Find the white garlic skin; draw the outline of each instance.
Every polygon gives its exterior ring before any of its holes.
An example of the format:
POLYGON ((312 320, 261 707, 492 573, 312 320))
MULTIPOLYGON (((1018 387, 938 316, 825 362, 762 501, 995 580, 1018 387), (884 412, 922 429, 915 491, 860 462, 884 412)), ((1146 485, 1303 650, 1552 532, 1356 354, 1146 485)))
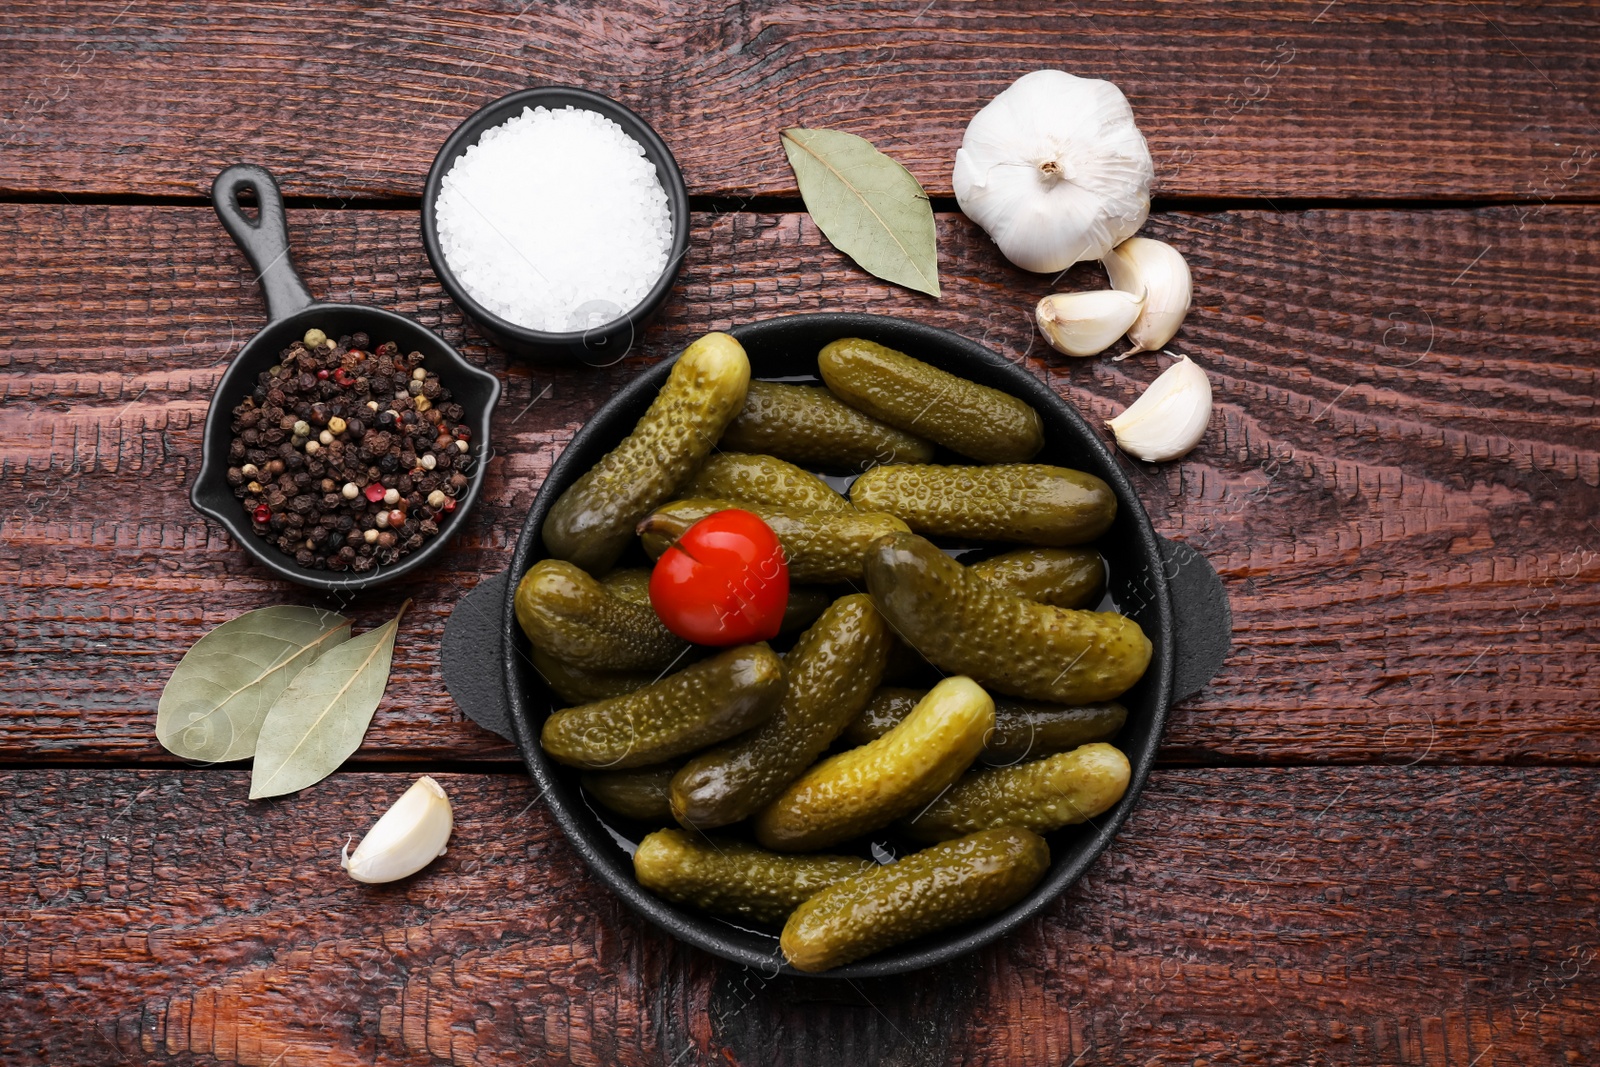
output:
POLYGON ((1055 293, 1042 298, 1036 309, 1036 320, 1041 332, 1054 349, 1068 355, 1082 357, 1097 355, 1116 343, 1140 315, 1145 302, 1143 296, 1116 290, 1089 292, 1055 293))
POLYGON ((1111 82, 1077 77, 1058 70, 1039 70, 1021 77, 972 117, 955 160, 953 187, 962 210, 988 233, 1012 263, 1031 272, 1058 272, 1084 260, 1098 259, 1136 232, 1148 217, 1153 167, 1149 149, 1123 93, 1111 82))
POLYGON ((365 883, 390 882, 416 873, 443 854, 453 829, 453 810, 445 792, 432 777, 424 776, 416 781, 378 820, 352 853, 341 856, 341 864, 354 880, 365 883))
POLYGON ((1110 251, 1102 260, 1113 288, 1131 293, 1144 293, 1145 306, 1127 333, 1134 346, 1126 355, 1148 351, 1158 351, 1170 341, 1181 325, 1191 305, 1192 293, 1191 275, 1184 257, 1170 245, 1158 240, 1132 236, 1110 251))
POLYGON ((1204 436, 1212 411, 1212 394, 1209 380, 1200 366, 1181 354, 1177 361, 1156 378, 1138 399, 1117 417, 1107 421, 1122 451, 1148 462, 1162 462, 1179 458, 1193 449, 1204 436))

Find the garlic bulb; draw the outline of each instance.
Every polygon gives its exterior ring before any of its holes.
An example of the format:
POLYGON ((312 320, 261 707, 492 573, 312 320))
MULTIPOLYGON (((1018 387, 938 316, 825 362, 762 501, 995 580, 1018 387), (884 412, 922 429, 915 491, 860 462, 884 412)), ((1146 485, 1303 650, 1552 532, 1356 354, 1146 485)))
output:
POLYGON ((1144 296, 1116 290, 1089 292, 1057 293, 1042 298, 1036 309, 1036 319, 1039 327, 1053 348, 1066 354, 1079 357, 1099 354, 1118 340, 1138 318, 1145 303, 1144 296))
POLYGON ((1192 287, 1190 272, 1182 255, 1170 245, 1154 239, 1131 237, 1109 252, 1102 261, 1114 289, 1145 295, 1145 306, 1127 334, 1135 347, 1125 355, 1148 351, 1159 351, 1176 333, 1190 308, 1192 287))
POLYGON ((1180 458, 1196 446, 1204 435, 1211 414, 1212 394, 1208 378, 1201 368, 1186 356, 1179 355, 1178 360, 1157 377, 1137 400, 1118 416, 1107 422, 1122 450, 1146 462, 1159 462, 1180 458))
POLYGON ((431 777, 425 776, 416 781, 383 815, 360 842, 353 853, 348 853, 348 843, 341 855, 341 864, 356 881, 367 883, 383 883, 406 877, 419 871, 443 853, 453 828, 452 807, 443 789, 431 777))
POLYGON ((1153 163, 1124 94, 1111 82, 1076 77, 1058 70, 1039 70, 1021 77, 972 117, 955 160, 953 186, 961 209, 989 234, 1009 260, 1024 270, 1058 272, 1080 261, 1100 258, 1139 229, 1148 215, 1153 163))

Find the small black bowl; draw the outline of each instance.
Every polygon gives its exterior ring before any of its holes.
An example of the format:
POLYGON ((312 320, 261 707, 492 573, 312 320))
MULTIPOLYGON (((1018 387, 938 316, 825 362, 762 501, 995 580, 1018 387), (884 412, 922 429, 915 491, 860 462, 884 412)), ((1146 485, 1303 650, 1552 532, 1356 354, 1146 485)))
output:
POLYGON ((426 253, 441 284, 459 306, 490 338, 511 355, 536 361, 609 365, 624 357, 639 329, 663 304, 674 283, 687 247, 690 221, 688 194, 681 170, 667 145, 650 125, 627 107, 601 94, 574 87, 554 86, 517 91, 491 102, 464 120, 444 143, 429 170, 422 201, 422 232, 426 253), (613 120, 642 147, 647 158, 652 162, 667 196, 674 232, 668 265, 644 299, 620 317, 598 327, 580 331, 558 332, 535 330, 509 322, 485 308, 468 293, 450 269, 437 237, 436 206, 444 177, 458 159, 487 131, 530 109, 542 106, 554 110, 570 106, 596 112, 613 120))
MULTIPOLYGON (((1109 595, 1118 608, 1141 624, 1155 646, 1145 678, 1120 698, 1130 715, 1116 742, 1132 763, 1131 783, 1120 802, 1089 825, 1068 827, 1048 834, 1052 867, 1026 897, 1003 912, 893 948, 818 976, 831 979, 878 977, 916 970, 947 960, 989 943, 1038 914, 1079 877, 1108 846, 1137 802, 1155 758, 1169 706, 1199 691, 1219 668, 1230 644, 1231 621, 1225 592, 1214 570, 1198 552, 1157 536, 1122 465, 1075 409, 1025 368, 965 337, 918 323, 876 315, 836 313, 789 316, 734 327, 757 378, 787 380, 818 375, 817 353, 826 343, 849 336, 870 339, 916 356, 955 374, 1021 398, 1040 412, 1047 442, 1035 462, 1067 465, 1107 480, 1120 503, 1114 526, 1096 545, 1110 565, 1109 595)), ((514 589, 527 568, 546 556, 540 527, 557 497, 627 435, 655 398, 672 365, 664 360, 635 378, 588 420, 554 463, 534 501, 506 573, 484 580, 455 608, 445 629, 441 658, 445 684, 469 718, 516 741, 542 798, 580 856, 630 907, 663 929, 711 953, 766 973, 800 974, 781 959, 775 931, 751 928, 669 902, 641 887, 634 877, 631 856, 639 830, 596 808, 579 784, 579 775, 549 759, 538 743, 546 716, 563 705, 533 667, 515 615, 514 589)), ((893 851, 908 843, 872 835, 893 851)))
POLYGON ((220 523, 251 557, 279 577, 325 591, 353 591, 382 584, 418 571, 432 561, 460 528, 481 491, 487 457, 491 414, 502 388, 497 377, 469 363, 439 336, 402 315, 369 306, 316 302, 296 272, 289 255, 286 219, 281 194, 270 172, 258 166, 239 164, 220 173, 213 186, 213 207, 257 274, 267 302, 269 323, 242 348, 219 383, 206 417, 201 467, 190 490, 195 509, 220 523), (315 326, 333 337, 365 331, 375 344, 393 340, 403 351, 421 351, 427 364, 466 412, 466 421, 473 434, 470 480, 454 511, 433 539, 395 563, 361 574, 304 568, 257 534, 226 480, 233 408, 255 389, 258 376, 279 361, 280 352, 315 326), (260 208, 255 220, 242 214, 236 197, 245 189, 253 190, 260 208))

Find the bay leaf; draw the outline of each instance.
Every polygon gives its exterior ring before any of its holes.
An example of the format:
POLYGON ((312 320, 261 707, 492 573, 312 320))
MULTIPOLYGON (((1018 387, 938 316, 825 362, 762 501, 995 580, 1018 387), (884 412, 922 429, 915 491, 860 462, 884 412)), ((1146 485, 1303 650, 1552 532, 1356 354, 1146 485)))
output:
POLYGON ((222 762, 247 758, 255 751, 258 733, 269 710, 298 673, 330 649, 349 639, 351 621, 333 612, 305 606, 280 605, 249 611, 207 632, 186 653, 164 686, 157 708, 156 737, 167 750, 183 759, 204 762, 222 762))
POLYGON ((262 725, 256 749, 249 794, 251 799, 282 795, 312 785, 337 769, 359 746, 388 683, 399 622, 410 602, 406 602, 392 621, 337 646, 297 675, 269 710, 262 725))
POLYGON ((794 128, 781 130, 781 138, 808 212, 830 242, 873 276, 937 297, 941 294, 938 277, 935 221, 928 196, 910 172, 861 137, 838 130, 794 128))

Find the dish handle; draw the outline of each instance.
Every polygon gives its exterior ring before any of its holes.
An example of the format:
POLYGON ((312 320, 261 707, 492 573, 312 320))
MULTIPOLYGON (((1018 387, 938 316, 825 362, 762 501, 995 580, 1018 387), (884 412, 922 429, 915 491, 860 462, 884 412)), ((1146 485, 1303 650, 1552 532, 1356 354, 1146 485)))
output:
POLYGON ((256 273, 265 297, 270 323, 282 320, 312 305, 314 298, 298 274, 290 257, 286 215, 281 193, 269 170, 253 164, 239 164, 226 169, 215 179, 212 190, 212 203, 217 215, 256 273), (253 190, 259 210, 255 219, 244 215, 237 197, 244 190, 253 190))
POLYGON ((510 709, 504 687, 504 636, 501 629, 502 613, 510 572, 503 572, 485 579, 458 601, 446 623, 440 650, 441 670, 447 690, 468 718, 485 729, 509 740, 514 740, 510 719, 510 709))
POLYGON ((1232 618, 1227 594, 1219 575, 1204 556, 1186 543, 1158 536, 1173 614, 1175 656, 1171 702, 1175 704, 1199 693, 1219 671, 1231 648, 1232 618))

